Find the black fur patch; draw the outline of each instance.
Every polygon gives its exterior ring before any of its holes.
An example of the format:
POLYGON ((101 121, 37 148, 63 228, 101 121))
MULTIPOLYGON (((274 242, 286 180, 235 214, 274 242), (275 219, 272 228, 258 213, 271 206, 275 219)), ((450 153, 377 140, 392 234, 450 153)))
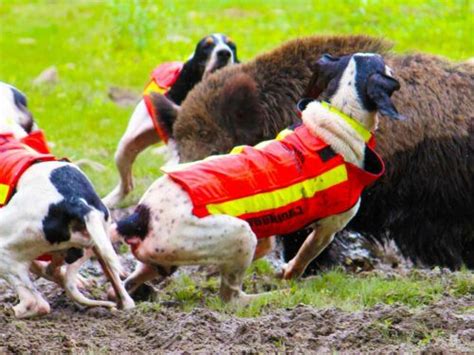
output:
POLYGON ((184 100, 189 92, 195 85, 201 81, 204 72, 204 68, 197 64, 191 59, 185 63, 181 72, 178 78, 166 95, 166 96, 179 106, 184 100))
POLYGON ((335 94, 339 87, 340 80, 350 60, 351 56, 345 56, 335 60, 326 60, 324 56, 317 61, 317 62, 307 90, 304 96, 315 99, 323 100, 328 100, 335 94))
POLYGON ((117 230, 119 234, 127 239, 127 237, 138 237, 143 240, 148 233, 149 229, 150 213, 150 208, 144 205, 138 205, 135 210, 133 214, 117 222, 117 230))
POLYGON ((177 266, 166 267, 156 264, 153 265, 153 266, 160 275, 160 276, 165 277, 167 277, 171 275, 177 270, 177 266))
POLYGON ((375 73, 385 73, 385 65, 383 60, 381 56, 373 56, 369 57, 365 56, 353 56, 356 64, 356 71, 355 86, 359 97, 364 107, 367 111, 372 112, 376 110, 377 108, 372 100, 368 97, 367 92, 367 86, 368 80, 371 75, 375 73))
POLYGON ((14 101, 15 105, 18 107, 24 106, 26 109, 27 105, 27 101, 26 96, 15 88, 12 87, 11 89, 13 93, 14 101))
POLYGON ((65 166, 53 170, 50 177, 51 182, 59 193, 64 197, 59 203, 50 204, 48 213, 43 220, 43 230, 46 238, 51 244, 64 242, 70 240, 70 229, 81 230, 85 230, 85 222, 84 217, 94 208, 104 213, 106 219, 108 219, 108 211, 95 192, 92 186, 85 176, 77 169, 71 166, 65 166))
POLYGON ((24 113, 29 117, 28 121, 21 124, 23 128, 27 133, 31 133, 33 126, 34 123, 32 115, 30 111, 28 110, 27 105, 27 99, 25 95, 15 88, 11 87, 15 104, 18 108, 20 110, 24 113))
POLYGON ((337 155, 333 149, 329 146, 326 147, 321 150, 317 152, 323 162, 326 162, 331 159, 337 155))
POLYGON ((71 248, 67 250, 67 253, 65 258, 65 262, 69 264, 71 264, 83 257, 84 253, 82 249, 76 248, 71 248))

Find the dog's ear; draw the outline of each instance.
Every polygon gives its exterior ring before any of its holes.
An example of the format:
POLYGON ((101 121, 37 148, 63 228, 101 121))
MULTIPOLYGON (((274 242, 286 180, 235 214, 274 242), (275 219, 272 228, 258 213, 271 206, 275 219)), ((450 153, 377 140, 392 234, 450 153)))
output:
POLYGON ((367 95, 381 114, 395 120, 403 120, 407 118, 399 114, 391 99, 393 92, 400 89, 400 83, 395 79, 385 74, 379 73, 375 73, 370 76, 367 83, 367 95))
POLYGON ((313 67, 313 74, 311 78, 306 92, 304 96, 310 98, 317 99, 322 92, 327 88, 331 80, 335 78, 341 70, 338 67, 341 58, 332 56, 329 54, 324 54, 321 58, 317 60, 313 67))
POLYGON ((180 107, 173 102, 164 95, 156 93, 152 93, 151 96, 152 105, 160 120, 160 122, 166 131, 166 132, 171 138, 173 135, 173 125, 179 113, 180 107))
POLYGON ((221 125, 227 129, 233 137, 235 144, 254 144, 260 141, 263 136, 263 120, 261 114, 262 110, 259 101, 257 85, 253 78, 246 74, 241 73, 234 76, 229 79, 224 86, 220 94, 218 102, 218 113, 221 125))
POLYGON ((234 57, 234 62, 235 64, 239 64, 240 62, 239 58, 238 60, 237 52, 237 48, 235 44, 231 45, 233 46, 229 46, 231 49, 233 53, 234 57))
POLYGON ((32 113, 29 111, 26 96, 15 88, 11 88, 12 91, 15 105, 22 114, 20 117, 20 121, 19 123, 22 127, 27 133, 31 133, 34 126, 34 119, 32 113))

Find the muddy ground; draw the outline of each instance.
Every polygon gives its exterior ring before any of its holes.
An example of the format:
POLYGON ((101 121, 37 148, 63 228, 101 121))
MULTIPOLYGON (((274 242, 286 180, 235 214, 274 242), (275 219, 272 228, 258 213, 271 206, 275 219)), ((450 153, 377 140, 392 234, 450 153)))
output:
POLYGON ((136 309, 129 311, 111 311, 102 308, 84 309, 73 304, 58 287, 46 281, 37 280, 37 284, 52 306, 52 313, 40 319, 30 320, 18 320, 14 318, 10 307, 16 302, 16 296, 4 283, 0 281, 0 353, 52 352, 137 352, 141 353, 158 352, 176 352, 181 353, 201 351, 214 352, 264 352, 287 351, 295 352, 370 351, 399 351, 474 352, 474 299, 472 295, 456 298, 446 295, 435 303, 415 311, 402 305, 379 305, 359 312, 346 312, 336 308, 318 309, 303 305, 299 305, 292 309, 275 310, 256 318, 240 318, 224 313, 215 312, 205 308, 196 308, 189 312, 184 312, 177 302, 163 302, 159 308, 150 303, 141 303, 136 309))
MULTIPOLYGON (((168 301, 174 297, 163 297, 159 307, 149 302, 137 303, 137 308, 130 311, 113 311, 103 308, 86 309, 73 304, 59 287, 45 280, 36 280, 36 284, 51 305, 52 313, 42 318, 30 320, 16 320, 10 307, 17 302, 15 293, 0 278, 0 353, 89 352, 135 353, 166 352, 180 353, 195 352, 248 352, 257 353, 278 352, 389 351, 469 352, 474 353, 474 294, 455 299, 447 291, 439 301, 416 310, 403 305, 379 305, 362 311, 348 312, 335 308, 317 309, 304 305, 299 305, 291 309, 270 310, 258 318, 239 318, 229 313, 220 313, 200 306, 186 313, 179 302, 168 301)), ((96 282, 93 298, 104 297, 104 279, 96 262, 89 262, 81 273, 96 282)), ((367 272, 388 275, 395 273, 403 275, 413 267, 397 257, 397 268, 392 270, 393 255, 387 263, 379 262, 374 270, 367 272)), ((207 271, 184 270, 199 284, 207 275, 207 271)), ((123 265, 129 272, 135 262, 130 254, 121 255, 123 265)), ((166 292, 166 283, 152 285, 158 293, 150 293, 156 296, 166 292)), ((437 277, 433 271, 419 270, 423 277, 437 277)), ((454 274, 442 269, 443 277, 451 278, 454 274)))

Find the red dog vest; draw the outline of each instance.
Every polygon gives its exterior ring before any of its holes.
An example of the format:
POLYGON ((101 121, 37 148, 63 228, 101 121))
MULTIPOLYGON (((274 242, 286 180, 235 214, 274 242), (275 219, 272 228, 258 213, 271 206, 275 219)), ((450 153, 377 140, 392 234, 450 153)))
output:
POLYGON ((346 116, 351 121, 351 125, 358 125, 358 132, 364 130, 367 144, 366 149, 366 170, 344 161, 343 157, 332 150, 330 146, 321 139, 313 135, 305 125, 282 131, 274 140, 263 142, 253 147, 249 146, 236 147, 230 154, 209 157, 201 161, 162 168, 164 172, 185 189, 193 203, 193 213, 198 217, 219 214, 231 215, 247 221, 258 238, 263 238, 278 234, 286 234, 296 231, 317 220, 346 211, 355 205, 365 187, 371 184, 383 174, 384 166, 380 157, 373 150, 376 140, 356 121, 346 116))
MULTIPOLYGON (((0 134, 0 208, 7 204, 15 190, 18 182, 23 173, 32 165, 37 162, 58 160, 50 153, 43 131, 39 130, 31 133, 27 136, 19 140, 14 138, 12 134, 0 134)), ((46 261, 52 261, 51 255, 46 254, 37 258, 37 260, 46 261)))
POLYGON ((178 78, 182 70, 183 66, 183 62, 168 62, 162 64, 155 68, 151 75, 150 80, 143 93, 143 98, 149 114, 152 119, 154 127, 162 141, 167 142, 169 138, 168 135, 161 125, 161 123, 157 113, 154 108, 151 101, 151 93, 155 93, 166 94, 178 78))
POLYGON ((23 173, 32 165, 37 162, 57 160, 54 156, 50 154, 44 135, 42 131, 35 131, 26 137, 20 140, 15 139, 12 134, 0 134, 0 208, 7 204, 16 188, 18 181, 23 173))

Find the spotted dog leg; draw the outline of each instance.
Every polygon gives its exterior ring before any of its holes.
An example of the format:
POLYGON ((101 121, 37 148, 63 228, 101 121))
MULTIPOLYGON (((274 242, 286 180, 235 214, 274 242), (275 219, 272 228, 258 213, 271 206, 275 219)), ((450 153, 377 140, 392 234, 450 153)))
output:
POLYGON ((17 264, 12 263, 9 268, 6 278, 10 285, 16 289, 19 297, 19 303, 13 307, 14 313, 17 318, 26 318, 44 315, 50 313, 50 307, 48 303, 35 287, 29 277, 28 271, 29 265, 17 264))
POLYGON ((284 279, 296 278, 301 276, 311 261, 315 258, 330 244, 334 237, 335 233, 343 229, 355 215, 357 213, 360 203, 360 198, 355 206, 343 213, 325 218, 315 223, 313 227, 314 229, 306 239, 295 257, 282 267, 281 276, 284 279))

